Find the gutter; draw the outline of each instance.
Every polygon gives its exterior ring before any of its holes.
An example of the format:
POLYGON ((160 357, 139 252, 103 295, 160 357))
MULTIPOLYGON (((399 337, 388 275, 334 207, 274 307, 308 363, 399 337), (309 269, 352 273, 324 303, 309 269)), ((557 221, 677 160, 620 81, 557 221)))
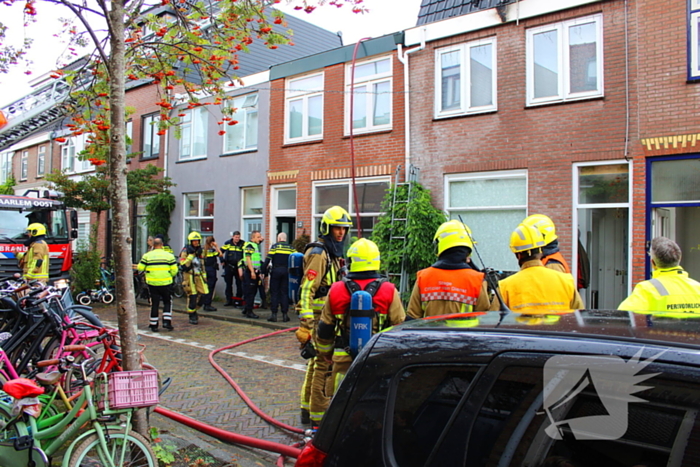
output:
POLYGON ((397 44, 398 59, 404 65, 404 96, 405 102, 404 107, 405 125, 405 181, 408 181, 411 161, 410 134, 410 98, 409 85, 410 81, 409 76, 409 54, 425 49, 426 33, 425 26, 421 31, 421 42, 419 46, 410 49, 404 50, 401 43, 397 44))

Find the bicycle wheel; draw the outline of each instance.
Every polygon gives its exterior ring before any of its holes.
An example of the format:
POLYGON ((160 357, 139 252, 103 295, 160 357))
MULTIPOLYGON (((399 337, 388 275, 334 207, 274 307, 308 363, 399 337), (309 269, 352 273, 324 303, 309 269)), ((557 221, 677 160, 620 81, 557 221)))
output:
POLYGON ((90 435, 77 447, 71 456, 69 463, 69 467, 95 467, 104 465, 104 459, 112 459, 116 467, 158 467, 158 463, 148 441, 141 435, 132 430, 128 434, 120 433, 111 433, 106 441, 109 452, 105 454, 100 445, 100 441, 97 434, 90 435))
POLYGON ((81 305, 89 306, 92 302, 91 298, 89 294, 85 292, 82 292, 76 296, 77 300, 81 305))
POLYGON ((114 297, 111 293, 107 292, 102 295, 101 299, 103 303, 108 304, 112 303, 114 299, 114 297))
POLYGON ((182 275, 179 271, 178 273, 174 278, 173 282, 172 287, 173 296, 177 298, 182 298, 185 294, 182 284, 182 275))

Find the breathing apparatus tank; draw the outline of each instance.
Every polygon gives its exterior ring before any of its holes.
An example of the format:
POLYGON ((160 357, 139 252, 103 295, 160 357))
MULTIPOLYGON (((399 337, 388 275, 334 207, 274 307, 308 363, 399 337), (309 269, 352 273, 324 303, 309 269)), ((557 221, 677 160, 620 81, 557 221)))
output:
POLYGON ((288 262, 289 286, 288 293, 290 302, 295 305, 299 299, 299 291, 301 282, 303 275, 303 264, 304 254, 296 252, 289 255, 288 262))
POLYGON ((372 301, 372 296, 367 291, 355 291, 351 297, 351 304, 349 312, 349 344, 351 357, 355 358, 370 339, 372 336, 372 323, 375 313, 372 301))

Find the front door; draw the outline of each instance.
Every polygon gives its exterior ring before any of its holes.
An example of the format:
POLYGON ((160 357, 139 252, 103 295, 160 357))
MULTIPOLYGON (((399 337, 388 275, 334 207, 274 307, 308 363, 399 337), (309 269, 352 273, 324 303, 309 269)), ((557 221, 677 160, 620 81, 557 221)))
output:
POLYGON ((275 235, 278 233, 283 232, 287 234, 287 241, 291 244, 295 238, 296 229, 295 227, 296 221, 296 217, 276 217, 276 231, 275 235))

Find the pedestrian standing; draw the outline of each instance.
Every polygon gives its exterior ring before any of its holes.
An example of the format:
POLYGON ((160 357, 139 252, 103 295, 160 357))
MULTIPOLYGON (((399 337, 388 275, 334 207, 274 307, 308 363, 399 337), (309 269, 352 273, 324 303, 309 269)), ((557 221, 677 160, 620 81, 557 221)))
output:
POLYGON ((160 301, 163 300, 163 328, 169 330, 173 330, 172 322, 171 297, 170 290, 173 279, 178 270, 176 258, 170 253, 163 249, 163 240, 156 237, 153 241, 153 249, 145 253, 141 259, 137 267, 138 271, 144 273, 146 282, 149 289, 151 301, 151 307, 149 325, 149 330, 153 332, 158 332, 159 314, 159 309, 160 301))
POLYGON ((183 289, 188 297, 187 306, 187 312, 189 316, 189 323, 194 325, 198 324, 198 319, 197 308, 203 304, 203 298, 208 292, 203 249, 201 245, 201 236, 199 232, 193 231, 188 236, 188 243, 183 249, 180 254, 180 267, 183 272, 183 289))
POLYGON ((262 265, 260 249, 260 245, 263 241, 263 237, 259 231, 256 230, 251 232, 251 236, 250 241, 246 242, 243 248, 244 256, 243 283, 245 294, 244 299, 245 305, 243 315, 249 318, 256 319, 260 317, 253 312, 255 296, 262 278, 261 271, 262 265))
POLYGON ((217 311, 217 308, 212 306, 212 302, 216 284, 218 280, 219 261, 222 257, 222 253, 212 235, 205 240, 204 255, 205 253, 205 268, 207 280, 208 293, 204 296, 203 303, 203 310, 209 312, 217 311))
POLYGON ((222 247, 223 258, 224 278, 226 285, 225 291, 226 301, 224 305, 226 307, 240 306, 242 302, 244 294, 242 284, 242 277, 239 270, 239 264, 243 258, 243 247, 245 243, 241 238, 240 231, 234 231, 231 239, 226 241, 222 247), (236 291, 235 296, 233 293, 233 285, 235 279, 236 291))
POLYGON ((271 316, 268 321, 273 322, 277 322, 277 313, 279 308, 282 314, 282 321, 287 323, 290 319, 288 315, 289 299, 289 284, 288 267, 289 255, 295 252, 291 245, 287 242, 287 234, 281 231, 277 236, 277 242, 270 247, 265 261, 264 268, 267 272, 269 277, 270 301, 271 316))
POLYGON ((49 249, 45 240, 46 232, 46 227, 40 223, 33 223, 28 225, 26 232, 27 232, 28 238, 25 244, 28 248, 27 252, 18 254, 19 266, 22 270, 24 279, 28 281, 32 280, 36 280, 44 284, 48 284, 50 262, 49 257, 49 249))

